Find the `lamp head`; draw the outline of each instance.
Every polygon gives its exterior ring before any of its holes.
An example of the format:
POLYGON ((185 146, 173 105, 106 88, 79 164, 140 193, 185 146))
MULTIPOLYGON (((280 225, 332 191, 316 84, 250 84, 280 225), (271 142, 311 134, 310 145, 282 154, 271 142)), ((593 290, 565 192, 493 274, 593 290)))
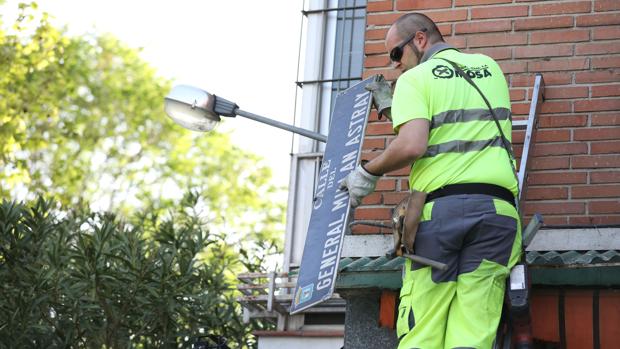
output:
POLYGON ((186 85, 180 85, 174 87, 171 91, 165 98, 165 113, 178 124, 188 129, 202 132, 211 131, 217 124, 220 120, 220 115, 214 111, 216 99, 215 95, 210 94, 207 92, 198 88, 186 85))

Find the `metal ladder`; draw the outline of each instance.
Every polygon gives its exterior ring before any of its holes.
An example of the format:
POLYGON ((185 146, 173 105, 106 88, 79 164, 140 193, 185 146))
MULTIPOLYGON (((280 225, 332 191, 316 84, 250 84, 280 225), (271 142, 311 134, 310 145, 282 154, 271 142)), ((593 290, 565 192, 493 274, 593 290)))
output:
MULTIPOLYGON (((527 349, 532 348, 529 303, 529 287, 527 265, 525 261, 525 250, 543 224, 542 216, 536 213, 522 232, 522 253, 521 262, 514 266, 508 279, 507 284, 506 299, 498 332, 493 349, 527 349), (524 335, 521 342, 513 343, 513 332, 524 335)), ((544 81, 541 74, 536 74, 528 118, 524 120, 513 121, 513 129, 525 129, 525 135, 519 170, 517 175, 519 190, 519 204, 525 199, 527 187, 523 184, 527 181, 527 176, 530 163, 529 159, 534 141, 534 130, 537 125, 541 104, 544 98, 544 81)), ((519 210, 522 211, 522 205, 519 210)))

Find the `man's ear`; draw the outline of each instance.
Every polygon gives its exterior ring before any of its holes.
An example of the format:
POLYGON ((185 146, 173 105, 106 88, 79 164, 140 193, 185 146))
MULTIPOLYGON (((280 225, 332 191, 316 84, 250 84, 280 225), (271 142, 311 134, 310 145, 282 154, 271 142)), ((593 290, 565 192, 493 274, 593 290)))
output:
POLYGON ((418 43, 419 47, 423 48, 425 47, 428 40, 427 36, 422 32, 417 32, 416 35, 415 39, 418 43))

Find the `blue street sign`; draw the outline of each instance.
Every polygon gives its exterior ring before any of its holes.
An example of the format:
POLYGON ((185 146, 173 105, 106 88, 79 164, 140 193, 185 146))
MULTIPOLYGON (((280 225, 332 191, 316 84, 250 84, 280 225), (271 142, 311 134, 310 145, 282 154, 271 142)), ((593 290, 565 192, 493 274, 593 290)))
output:
POLYGON ((343 238, 348 226, 350 203, 348 192, 339 189, 340 182, 359 164, 362 145, 373 95, 364 88, 378 77, 374 76, 353 86, 337 96, 325 150, 319 174, 310 221, 290 313, 294 314, 330 298, 333 293, 342 247, 343 238))

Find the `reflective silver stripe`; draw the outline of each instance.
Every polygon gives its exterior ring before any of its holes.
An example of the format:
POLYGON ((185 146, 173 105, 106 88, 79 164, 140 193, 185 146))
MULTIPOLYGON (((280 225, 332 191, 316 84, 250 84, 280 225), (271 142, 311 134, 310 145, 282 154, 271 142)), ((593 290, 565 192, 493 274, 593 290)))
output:
MULTIPOLYGON (((466 110, 460 109, 458 110, 452 110, 436 114, 432 117, 431 122, 430 129, 436 128, 444 125, 445 124, 450 124, 459 122, 478 121, 494 121, 489 109, 468 109, 466 110)), ((510 109, 504 108, 493 108, 494 111, 499 120, 512 120, 510 109)))
POLYGON ((433 157, 440 154, 447 153, 464 153, 468 152, 479 151, 487 147, 503 147, 502 141, 500 136, 491 139, 475 141, 467 141, 459 140, 451 141, 434 145, 429 145, 426 152, 422 157, 423 158, 433 157))

